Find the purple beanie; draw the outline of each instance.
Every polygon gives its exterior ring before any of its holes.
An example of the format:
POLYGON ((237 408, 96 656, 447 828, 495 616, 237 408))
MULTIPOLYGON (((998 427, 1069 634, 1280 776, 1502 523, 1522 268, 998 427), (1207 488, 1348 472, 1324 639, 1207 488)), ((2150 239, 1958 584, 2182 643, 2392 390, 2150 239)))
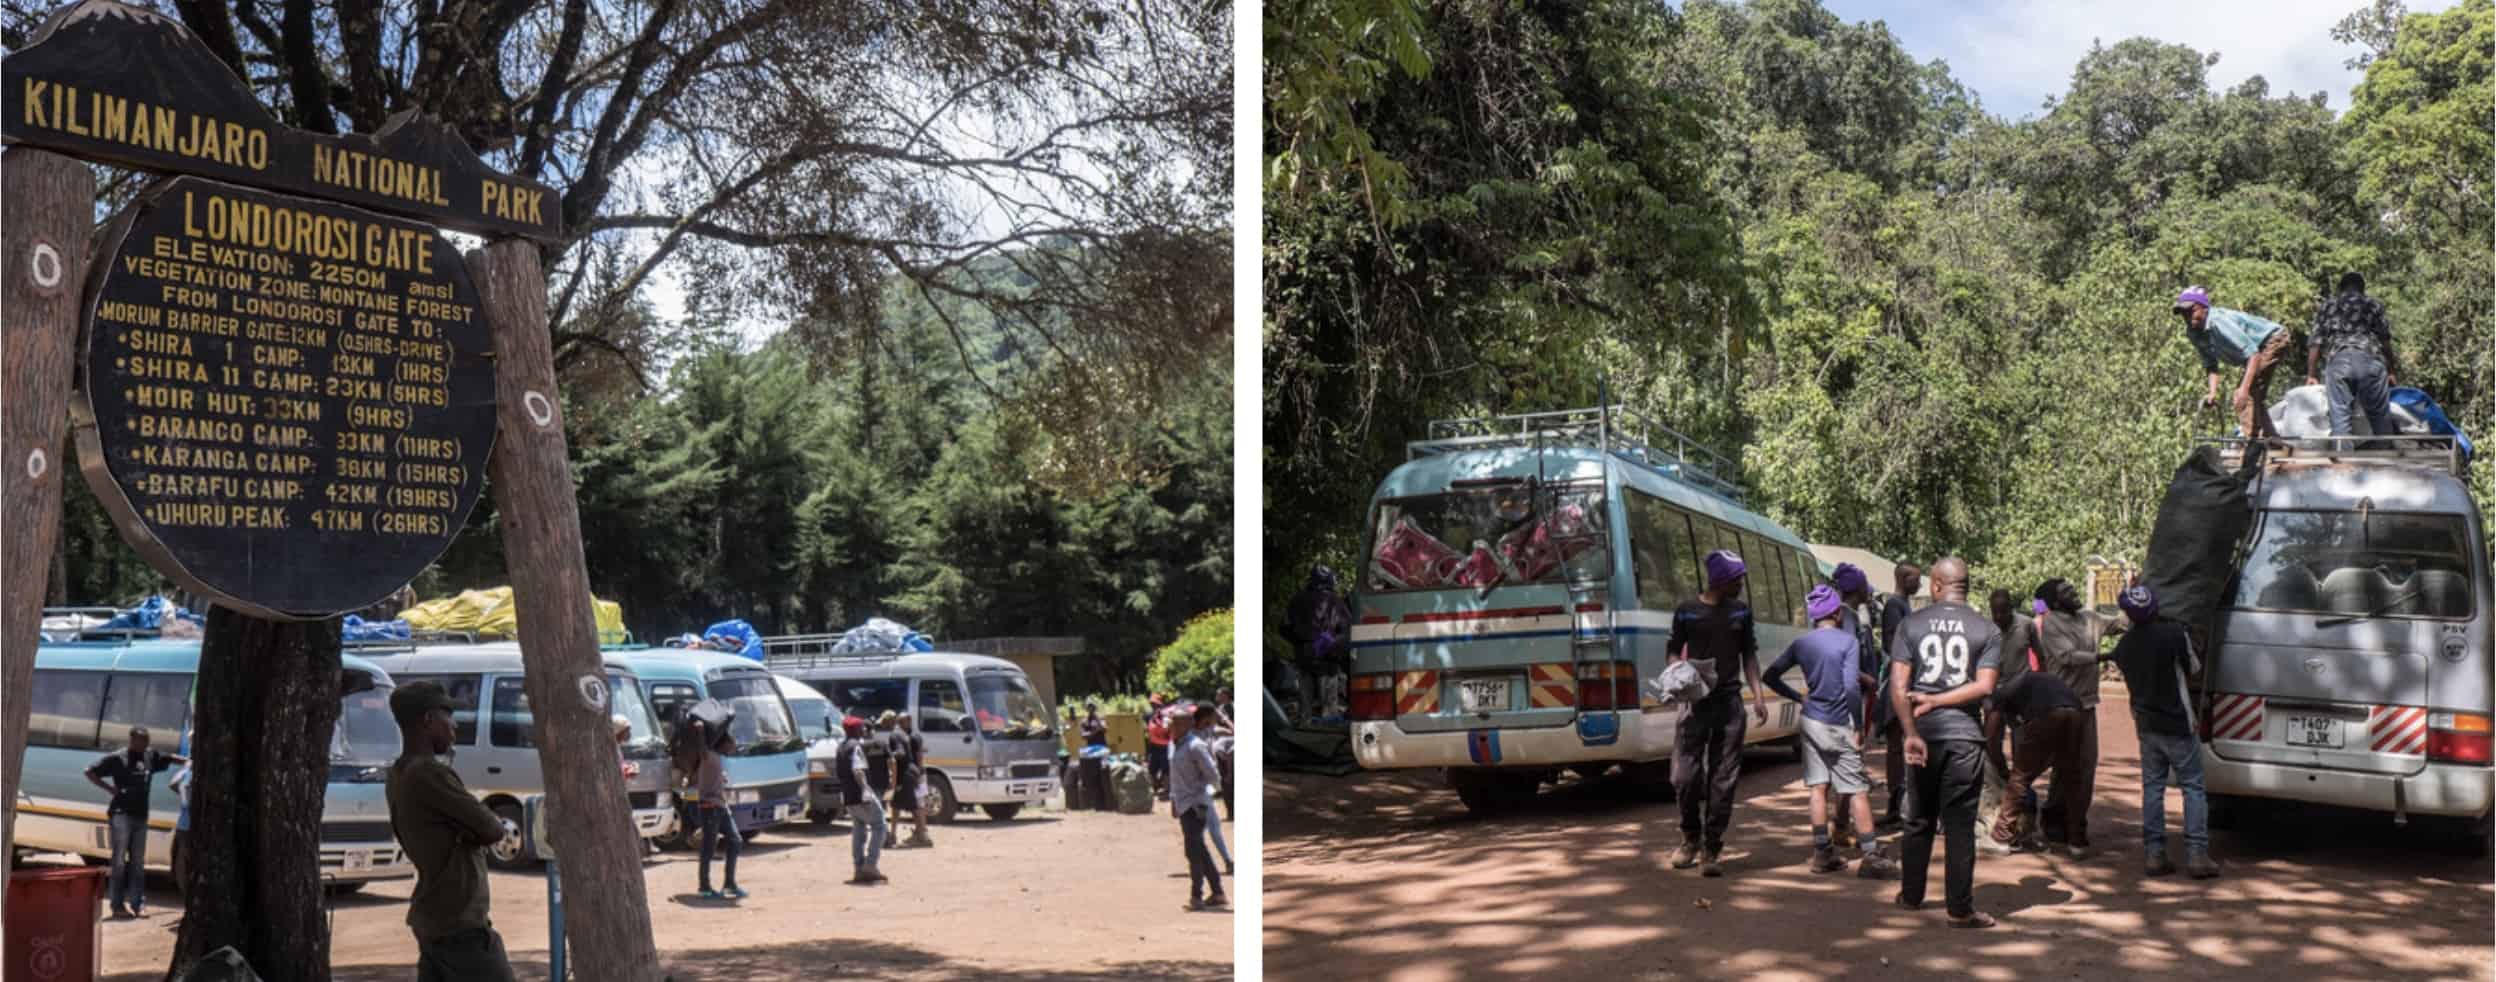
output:
POLYGON ((2136 624, 2145 624, 2157 617, 2158 599, 2152 590, 2145 585, 2134 585, 2122 591, 2118 598, 2118 607, 2136 624))
POLYGON ((1835 615, 1840 608, 1841 602, 1837 592, 1828 585, 1816 585, 1807 593, 1806 604, 1807 620, 1814 622, 1835 615))
POLYGON ((1849 563, 1839 563, 1836 568, 1832 577, 1832 582, 1838 594, 1843 595, 1869 590, 1868 576, 1859 568, 1849 563))
POLYGON ((2183 310, 2195 305, 2209 306, 2211 302, 2207 289, 2197 285, 2187 287, 2178 294, 2174 303, 2174 309, 2183 310))
POLYGON ((1704 564, 1709 586, 1714 588, 1745 576, 1746 567, 1738 555, 1732 551, 1719 549, 1705 556, 1704 564))

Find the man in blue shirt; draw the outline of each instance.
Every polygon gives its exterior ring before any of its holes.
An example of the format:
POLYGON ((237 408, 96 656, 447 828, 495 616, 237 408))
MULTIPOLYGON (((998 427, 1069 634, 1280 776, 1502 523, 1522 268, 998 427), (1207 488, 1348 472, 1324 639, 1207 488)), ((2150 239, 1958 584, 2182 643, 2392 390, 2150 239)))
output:
POLYGON ((2220 362, 2243 366, 2244 372, 2231 401, 2242 435, 2258 440, 2277 436, 2269 418, 2266 394, 2269 377, 2286 354, 2291 334, 2279 324, 2239 310, 2213 306, 2207 289, 2194 285, 2178 293, 2173 309, 2185 319, 2187 337, 2199 353, 2209 384, 2202 406, 2208 409, 2216 404, 2221 378, 2220 362))
POLYGON ((1814 872, 1835 872, 1847 865, 1829 837, 1830 792, 1850 796, 1853 827, 1865 845, 1859 876, 1876 879, 1894 872, 1896 866, 1881 855, 1874 834, 1860 744, 1865 676, 1861 670, 1859 637, 1842 626, 1840 596, 1829 585, 1818 585, 1807 594, 1806 612, 1816 627, 1795 640, 1762 674, 1767 687, 1802 706, 1801 735, 1805 781, 1811 792, 1814 853, 1810 866, 1814 872), (1810 691, 1807 697, 1786 685, 1781 676, 1799 664, 1803 668, 1810 691))

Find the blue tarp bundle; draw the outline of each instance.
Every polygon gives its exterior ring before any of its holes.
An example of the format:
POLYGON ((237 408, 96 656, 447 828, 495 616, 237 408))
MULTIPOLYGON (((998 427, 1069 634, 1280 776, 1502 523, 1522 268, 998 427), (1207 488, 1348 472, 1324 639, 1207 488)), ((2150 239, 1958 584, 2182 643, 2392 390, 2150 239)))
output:
POLYGON ((412 628, 407 620, 368 621, 354 614, 344 616, 342 624, 342 640, 348 642, 399 640, 412 640, 412 628))
POLYGON ((2414 387, 2398 387, 2390 390, 2390 400, 2394 405, 2405 409, 2427 425, 2429 434, 2452 435, 2465 459, 2474 458, 2474 447, 2470 440, 2427 393, 2414 387))
POLYGON ((733 619, 713 624, 703 632, 703 642, 713 647, 729 651, 729 645, 735 645, 734 650, 745 657, 758 661, 764 660, 762 637, 749 622, 741 619, 733 619))
POLYGON ((160 630, 168 617, 196 624, 204 624, 204 617, 187 609, 178 608, 168 599, 160 595, 150 597, 132 608, 121 611, 118 615, 94 630, 116 631, 131 630, 160 630))

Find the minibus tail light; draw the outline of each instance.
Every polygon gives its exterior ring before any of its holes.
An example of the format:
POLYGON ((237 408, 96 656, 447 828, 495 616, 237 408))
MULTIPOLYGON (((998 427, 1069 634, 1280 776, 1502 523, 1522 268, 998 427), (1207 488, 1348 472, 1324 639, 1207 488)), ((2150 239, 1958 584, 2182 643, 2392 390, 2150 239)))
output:
POLYGON ((2496 761, 2496 720, 2485 714, 2435 712, 2428 715, 2427 756, 2430 761, 2482 765, 2496 761))
POLYGON ((1394 713, 1394 673, 1364 673, 1351 676, 1348 687, 1349 697, 1348 718, 1354 721, 1372 721, 1393 719, 1394 713))

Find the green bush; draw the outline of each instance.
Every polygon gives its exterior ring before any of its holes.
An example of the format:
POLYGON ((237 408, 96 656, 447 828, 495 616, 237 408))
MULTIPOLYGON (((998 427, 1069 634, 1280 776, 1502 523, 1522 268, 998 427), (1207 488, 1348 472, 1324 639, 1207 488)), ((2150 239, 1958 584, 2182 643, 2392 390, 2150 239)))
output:
POLYGON ((1221 609, 1201 614, 1187 623, 1173 642, 1156 652, 1147 674, 1148 689, 1153 692, 1168 692, 1183 698, 1210 699, 1221 689, 1233 687, 1235 658, 1235 640, 1232 610, 1221 609))
POLYGON ((1083 707, 1088 702, 1097 703, 1103 715, 1130 714, 1141 715, 1148 710, 1147 695, 1121 692, 1117 693, 1101 693, 1063 699, 1058 709, 1060 719, 1072 718, 1079 720, 1083 717, 1083 707))

